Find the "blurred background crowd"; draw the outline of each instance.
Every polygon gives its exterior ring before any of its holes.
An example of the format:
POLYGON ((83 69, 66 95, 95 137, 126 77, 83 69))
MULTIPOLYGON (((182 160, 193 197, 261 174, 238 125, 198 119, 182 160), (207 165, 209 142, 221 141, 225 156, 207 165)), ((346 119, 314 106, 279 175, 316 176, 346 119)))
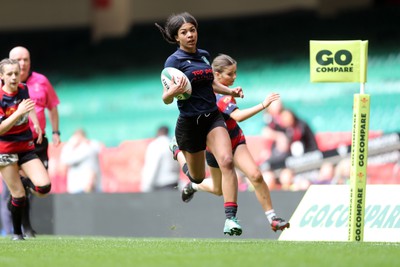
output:
MULTIPOLYGON (((371 95, 370 154, 368 169, 368 183, 400 183, 400 116, 400 32, 398 25, 400 13, 400 0, 359 0, 355 1, 305 0, 301 1, 287 0, 233 2, 204 0, 202 4, 172 0, 149 4, 140 0, 77 0, 63 1, 37 0, 33 1, 11 1, 0 4, 1 15, 0 20, 0 53, 4 59, 12 47, 22 45, 30 50, 33 70, 46 74, 58 94, 61 140, 61 146, 49 146, 49 171, 53 184, 52 193, 101 192, 144 192, 179 187, 188 182, 165 145, 174 133, 174 127, 178 112, 174 105, 167 106, 162 103, 160 75, 165 59, 176 48, 165 44, 153 23, 163 23, 170 14, 185 11, 192 13, 201 23, 199 47, 206 47, 213 58, 220 53, 229 54, 238 60, 239 75, 235 85, 244 87, 245 99, 238 99, 238 105, 244 108, 254 105, 267 92, 279 92, 282 100, 248 121, 241 123, 254 158, 260 164, 270 190, 306 190, 310 184, 347 184, 349 177, 353 95, 359 91, 359 84, 312 84, 309 80, 309 40, 369 40, 368 80, 365 92, 371 95), (79 166, 85 159, 94 171, 80 175, 79 166), (160 171, 158 161, 168 162, 172 167, 167 171, 160 171), (78 185, 78 190, 68 189, 68 183, 78 185), (167 187, 160 181, 168 175, 167 187)), ((245 177, 239 173, 241 191, 253 190, 245 177)))

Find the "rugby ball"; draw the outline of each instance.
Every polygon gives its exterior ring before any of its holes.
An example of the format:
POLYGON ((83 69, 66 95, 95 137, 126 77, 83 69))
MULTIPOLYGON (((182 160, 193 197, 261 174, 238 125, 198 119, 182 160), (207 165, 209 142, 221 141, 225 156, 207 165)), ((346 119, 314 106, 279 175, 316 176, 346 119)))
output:
POLYGON ((177 100, 185 100, 189 98, 190 98, 192 91, 191 83, 187 77, 183 72, 178 69, 170 67, 169 67, 162 69, 161 76, 161 82, 164 88, 168 90, 170 86, 172 76, 174 79, 175 84, 176 84, 178 80, 183 78, 187 80, 186 87, 185 86, 186 91, 183 93, 176 96, 177 100))

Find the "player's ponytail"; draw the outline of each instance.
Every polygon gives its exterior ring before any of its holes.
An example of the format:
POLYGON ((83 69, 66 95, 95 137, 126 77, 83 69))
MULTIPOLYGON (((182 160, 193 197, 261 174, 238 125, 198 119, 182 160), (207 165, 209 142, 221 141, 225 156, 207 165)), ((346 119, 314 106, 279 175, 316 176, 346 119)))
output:
POLYGON ((169 43, 175 44, 176 42, 175 40, 171 40, 170 36, 168 34, 165 29, 161 26, 159 24, 155 23, 155 25, 159 30, 161 32, 162 36, 164 39, 165 40, 169 43))
POLYGON ((198 28, 198 24, 196 20, 192 15, 187 12, 182 12, 184 13, 176 14, 172 14, 167 20, 165 24, 165 27, 160 26, 159 24, 155 23, 155 25, 160 31, 163 37, 168 43, 175 44, 177 43, 175 36, 177 36, 180 28, 184 23, 189 23, 193 24, 196 28, 197 29, 198 28))

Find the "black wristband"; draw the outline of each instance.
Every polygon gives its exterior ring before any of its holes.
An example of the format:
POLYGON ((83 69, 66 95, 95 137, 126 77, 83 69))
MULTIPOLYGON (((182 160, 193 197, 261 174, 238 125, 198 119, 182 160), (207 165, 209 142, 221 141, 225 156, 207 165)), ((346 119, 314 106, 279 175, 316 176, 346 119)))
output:
POLYGON ((52 131, 52 135, 53 134, 61 135, 60 131, 52 131))

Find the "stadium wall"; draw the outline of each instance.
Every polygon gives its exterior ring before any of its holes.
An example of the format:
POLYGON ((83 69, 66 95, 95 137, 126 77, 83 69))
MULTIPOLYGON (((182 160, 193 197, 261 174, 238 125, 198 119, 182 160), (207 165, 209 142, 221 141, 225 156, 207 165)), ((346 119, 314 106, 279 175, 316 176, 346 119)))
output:
MULTIPOLYGON (((117 194, 57 194, 44 198, 35 198, 32 207, 32 224, 39 234, 91 236, 147 237, 208 238, 223 238, 223 225, 225 218, 222 198, 205 193, 198 193, 190 203, 183 203, 180 198, 180 193, 176 191, 164 191, 153 193, 117 194)), ((239 238, 262 238, 275 239, 279 238, 279 234, 270 230, 265 216, 253 192, 240 192, 239 197, 239 209, 238 216, 245 233, 239 238)), ((297 192, 271 192, 275 209, 281 217, 289 219, 304 195, 303 191, 297 192)))
POLYGON ((374 1, 370 0, 355 0, 351 1, 343 0, 332 1, 328 0, 304 0, 300 1, 294 0, 275 0, 261 1, 257 0, 237 1, 222 1, 204 0, 200 2, 186 2, 178 0, 160 1, 153 3, 143 0, 70 0, 66 1, 60 0, 20 0, 16 1, 7 1, 1 4, 1 9, 5 11, 0 18, 0 31, 9 31, 33 29, 52 29, 86 27, 97 27, 98 14, 104 21, 102 27, 108 27, 116 21, 120 24, 121 14, 125 14, 127 24, 154 22, 156 20, 163 20, 170 14, 185 11, 189 11, 198 18, 217 18, 233 16, 244 16, 274 13, 296 9, 311 9, 323 14, 333 15, 340 10, 363 8, 372 6, 374 1), (14 17, 18 13, 18 20, 14 17))

